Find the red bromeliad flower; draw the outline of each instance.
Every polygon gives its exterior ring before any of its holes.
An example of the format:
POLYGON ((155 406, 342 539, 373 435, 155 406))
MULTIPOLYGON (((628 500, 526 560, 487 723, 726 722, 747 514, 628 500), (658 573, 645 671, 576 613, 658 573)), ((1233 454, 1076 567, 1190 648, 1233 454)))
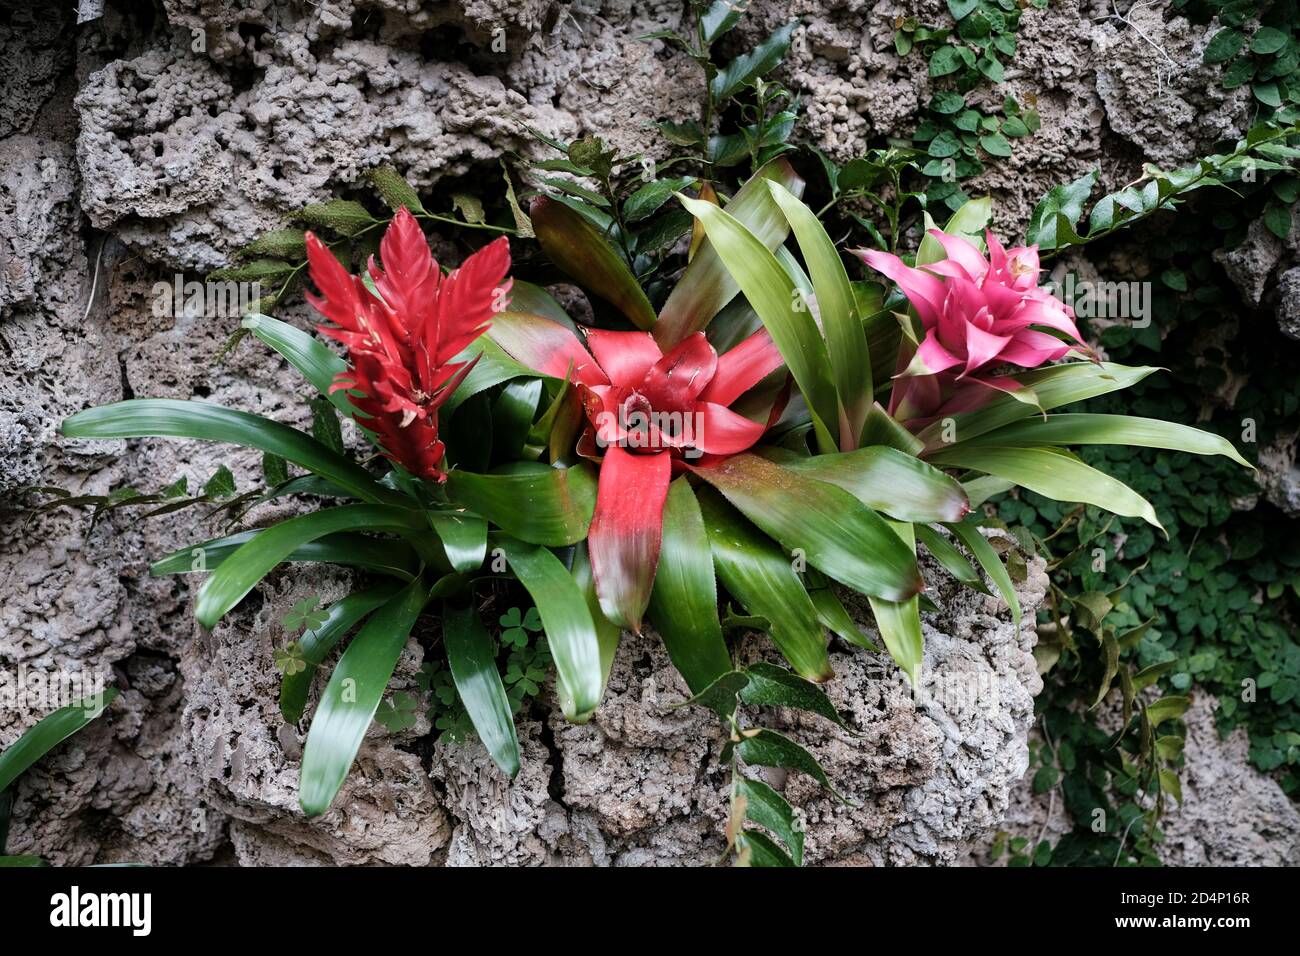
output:
POLYGON ((371 256, 368 269, 380 296, 374 295, 359 276, 350 275, 318 238, 309 232, 306 241, 311 278, 323 295, 306 295, 309 302, 334 325, 318 325, 318 330, 346 346, 350 368, 339 375, 330 391, 348 390, 385 456, 419 478, 442 481, 444 446, 438 435, 438 410, 477 361, 451 361, 488 328, 493 315, 505 308, 509 287, 510 252, 505 236, 470 255, 460 267, 444 277, 415 218, 403 207, 384 233, 380 248, 382 270, 371 256))
POLYGON ((585 330, 586 348, 564 325, 534 316, 506 315, 494 327, 491 337, 518 361, 557 379, 571 376, 580 388, 588 425, 578 443, 579 453, 592 458, 602 453, 596 507, 587 538, 597 596, 608 619, 637 632, 649 598, 659 558, 664 504, 672 474, 692 460, 707 464, 748 449, 764 434, 770 422, 754 422, 727 407, 784 362, 766 330, 757 332, 720 357, 702 333, 694 333, 663 355, 650 333, 585 330))

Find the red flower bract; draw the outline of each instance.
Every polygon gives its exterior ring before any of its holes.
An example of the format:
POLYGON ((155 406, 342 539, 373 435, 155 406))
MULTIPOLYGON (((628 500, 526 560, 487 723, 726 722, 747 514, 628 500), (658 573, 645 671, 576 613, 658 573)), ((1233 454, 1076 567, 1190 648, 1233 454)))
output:
POLYGON ((726 407, 784 363, 767 331, 759 331, 719 357, 702 332, 692 334, 664 355, 648 332, 586 331, 586 348, 566 326, 536 316, 510 314, 494 325, 491 338, 517 360, 547 375, 572 378, 580 389, 589 426, 578 442, 578 451, 589 458, 602 455, 595 511, 587 539, 597 595, 605 615, 614 623, 637 631, 650 596, 660 552, 663 510, 673 472, 693 460, 704 465, 748 449, 764 434, 769 422, 755 422, 726 407))
POLYGON ((331 390, 349 390, 353 404, 363 415, 362 424, 373 432, 385 456, 419 478, 445 480, 441 465, 445 447, 438 436, 438 410, 478 359, 451 361, 487 329, 494 314, 504 309, 511 281, 505 278, 510 266, 509 242, 503 236, 468 257, 460 267, 444 277, 415 218, 403 207, 388 227, 380 244, 381 268, 371 256, 368 269, 379 295, 374 295, 359 276, 351 275, 316 236, 307 232, 306 241, 311 278, 322 295, 306 295, 309 302, 333 324, 317 326, 319 331, 345 345, 350 368, 338 377, 331 390))

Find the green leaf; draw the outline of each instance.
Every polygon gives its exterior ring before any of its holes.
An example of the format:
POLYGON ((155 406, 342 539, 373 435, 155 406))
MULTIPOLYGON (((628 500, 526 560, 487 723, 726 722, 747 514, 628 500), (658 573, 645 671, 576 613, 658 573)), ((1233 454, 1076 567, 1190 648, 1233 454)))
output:
POLYGON ((1089 466, 1070 453, 1054 447, 1006 447, 965 443, 931 456, 934 464, 976 470, 1015 482, 1022 487, 1058 501, 1088 503, 1123 516, 1139 517, 1163 531, 1154 509, 1148 501, 1123 483, 1089 466))
POLYGON ((520 755, 511 707, 497 667, 493 642, 474 607, 459 608, 445 604, 443 614, 443 636, 451 672, 459 695, 480 739, 496 764, 508 776, 514 779, 520 768, 520 755))
POLYGON ((865 634, 845 608, 839 597, 827 582, 826 586, 815 587, 809 584, 807 592, 814 606, 820 623, 847 642, 874 652, 879 652, 880 648, 865 634))
POLYGON ((662 639, 670 657, 692 691, 698 693, 733 667, 718 618, 716 582, 708 535, 698 503, 687 478, 683 475, 670 485, 663 513, 663 528, 659 562, 648 609, 650 619, 662 639))
POLYGON ((956 535, 977 560, 1010 608, 1014 622, 1018 633, 1020 627, 1022 613, 1014 585, 1006 568, 994 549, 980 532, 978 526, 971 522, 944 525, 956 535))
POLYGON ((937 47, 931 55, 928 66, 928 72, 930 77, 940 77, 950 75, 963 67, 963 61, 956 46, 944 44, 937 47))
POLYGON ((251 243, 240 250, 238 254, 242 257, 251 256, 268 256, 281 259, 300 260, 306 257, 304 230, 291 228, 281 228, 264 233, 251 243))
POLYGON ((813 316, 789 275, 762 241, 731 215, 710 203, 679 197, 686 207, 703 225, 711 245, 766 327, 808 403, 821 451, 836 450, 829 427, 838 422, 838 404, 826 346, 813 316))
POLYGON ((533 599, 541 618, 558 676, 575 711, 569 719, 578 719, 594 710, 599 703, 602 692, 602 672, 601 647, 593 617, 582 588, 556 556, 544 548, 529 545, 504 535, 493 535, 492 544, 500 549, 510 568, 533 599))
POLYGON ((271 285, 277 285, 287 280, 295 272, 295 267, 282 259, 258 258, 239 265, 215 270, 207 274, 204 281, 211 283, 227 281, 242 282, 256 282, 271 285))
POLYGON ((338 414, 334 405, 327 398, 313 398, 310 402, 313 417, 312 432, 314 438, 332 451, 342 456, 345 451, 338 414))
POLYGON ((745 830, 737 835, 736 848, 738 852, 737 865, 764 868, 786 868, 795 866, 793 861, 780 846, 763 833, 755 830, 745 830))
POLYGON ((406 533, 425 531, 425 526, 417 512, 392 506, 360 504, 336 507, 293 517, 263 530, 243 544, 221 563, 200 589, 196 602, 195 617, 205 627, 211 629, 220 618, 238 603, 276 565, 285 560, 304 544, 336 532, 361 530, 406 533))
POLYGON ((442 543, 443 550, 452 569, 457 572, 468 572, 480 568, 486 558, 488 523, 478 516, 463 512, 426 511, 430 524, 442 543))
POLYGON ((203 486, 203 494, 213 499, 218 500, 235 496, 236 490, 234 477, 229 468, 222 464, 203 486))
POLYGON ((1098 177, 1098 172, 1094 170, 1069 183, 1053 187, 1039 202, 1031 214, 1026 234, 1026 244, 1038 244, 1044 251, 1054 249, 1058 246, 1057 217, 1062 214, 1072 227, 1076 227, 1082 215, 1084 206, 1098 177))
POLYGON ((446 486, 451 499, 489 520, 514 537, 530 543, 557 546, 572 545, 585 538, 594 511, 597 485, 592 466, 584 462, 569 468, 554 468, 538 463, 519 463, 489 474, 480 474, 457 470, 450 472, 446 486))
POLYGON ((892 600, 905 600, 923 587, 914 556, 882 518, 843 489, 824 482, 812 480, 752 454, 739 454, 710 467, 693 468, 693 472, 714 486, 756 525, 777 540, 791 554, 802 553, 808 563, 835 579, 862 592, 892 600))
POLYGON ((1252 52, 1263 55, 1271 55, 1282 49, 1288 43, 1288 33, 1274 27, 1265 26, 1259 29, 1252 38, 1250 47, 1252 52))
POLYGON ((1189 697, 1183 696, 1167 696, 1159 699, 1145 708, 1146 718, 1154 729, 1169 720, 1181 718, 1188 710, 1191 702, 1189 697))
MULTIPOLYGON (((1074 362, 1037 369, 1017 375, 1017 380, 1035 394, 1037 407, 1009 397, 999 397, 977 411, 952 416, 957 445, 992 430, 1035 414, 1039 409, 1046 410, 1095 397, 1129 387, 1157 370, 1153 367, 1132 367, 1109 363, 1074 362)), ((920 432, 918 437, 924 441, 926 453, 949 446, 944 440, 945 424, 940 420, 920 432)))
POLYGON ((1271 233, 1280 239, 1286 239, 1291 230, 1292 222, 1292 210, 1287 206, 1273 203, 1265 208, 1263 216, 1264 223, 1271 233))
POLYGON ((227 442, 274 454, 327 479, 339 487, 366 501, 405 505, 412 503, 405 496, 381 485, 364 469, 297 430, 262 417, 201 402, 164 399, 133 399, 88 409, 63 421, 62 432, 68 438, 101 438, 168 437, 227 442))
MULTIPOLYGON (((466 362, 478 357, 478 361, 442 407, 439 418, 445 422, 468 400, 488 389, 517 378, 538 376, 537 372, 512 358, 500 345, 485 333, 454 358, 454 362, 466 362)), ((549 323, 551 321, 534 315, 510 311, 497 314, 493 322, 493 331, 498 331, 512 322, 525 325, 529 322, 549 323)))
POLYGON ((552 262, 584 288, 613 305, 637 328, 648 331, 656 322, 655 312, 640 285, 619 253, 587 220, 567 206, 542 195, 533 201, 530 213, 538 241, 552 262))
POLYGON ((981 577, 971 564, 949 540, 927 525, 919 523, 913 527, 917 537, 935 559, 961 584, 984 593, 989 593, 981 577))
POLYGON ((735 793, 746 800, 746 818, 777 835, 789 849, 792 862, 796 865, 802 865, 804 834, 801 824, 787 801, 766 783, 741 775, 734 783, 735 793))
MULTIPOLYGON (((869 595, 868 599, 882 639, 891 656, 908 677, 913 687, 917 687, 923 659, 924 643, 919 614, 919 599, 916 595, 904 601, 890 601, 869 595)), ((912 526, 904 522, 889 522, 890 529, 914 554, 915 544, 912 526)))
POLYGON ((643 185, 630 195, 623 203, 623 214, 626 222, 638 222, 650 216, 666 203, 675 192, 688 188, 698 180, 691 175, 666 179, 654 180, 643 185))
POLYGON ((101 693, 58 709, 40 720, 0 754, 0 792, 4 791, 25 771, 62 742, 100 716, 118 695, 118 690, 108 687, 101 693))
POLYGON ((817 714, 848 730, 848 726, 825 693, 815 684, 779 666, 765 662, 758 662, 745 669, 749 681, 739 694, 743 703, 754 706, 789 707, 817 714))
POLYGON ((351 417, 357 414, 344 389, 331 393, 330 389, 338 375, 347 371, 347 363, 323 343, 307 333, 275 318, 251 312, 243 318, 242 326, 282 356, 321 394, 330 400, 340 412, 351 417))
POLYGON ((960 521, 970 510, 966 495, 960 484, 946 474, 914 456, 884 445, 873 445, 848 452, 809 456, 802 456, 779 449, 764 449, 763 454, 783 467, 799 474, 840 487, 868 507, 902 520, 919 522, 960 521))
POLYGON ((717 574, 724 586, 750 613, 766 618, 773 641, 798 674, 816 682, 830 679, 833 675, 826 649, 826 642, 813 605, 789 558, 775 543, 762 534, 712 490, 702 489, 698 497, 717 574))
POLYGON ((827 776, 815 758, 804 748, 789 738, 773 730, 761 729, 756 732, 746 731, 750 736, 745 736, 737 746, 738 754, 749 765, 793 769, 807 774, 833 793, 838 794, 831 785, 827 776))
MULTIPOLYGON (((966 239, 980 249, 984 249, 984 232, 991 219, 991 197, 985 196, 966 201, 955 211, 945 224, 942 231, 950 235, 956 235, 966 239)), ((918 248, 916 263, 918 267, 937 262, 947 258, 947 254, 943 247, 928 231, 934 224, 926 217, 927 230, 918 248)))
POLYGON ((838 251, 812 210, 778 183, 769 182, 769 189, 789 222, 808 266, 814 288, 828 355, 841 409, 839 424, 840 448, 845 451, 856 448, 873 399, 871 360, 854 293, 838 251))
POLYGON ((351 237, 377 224, 377 220, 361 204, 351 200, 335 199, 319 204, 315 204, 304 207, 293 214, 292 218, 311 227, 328 229, 344 236, 351 237))
POLYGON ((1203 54, 1203 60, 1207 63, 1219 63, 1227 61, 1237 54, 1245 43, 1245 35, 1239 30, 1228 27, 1217 32, 1207 45, 1203 54))
POLYGON ((1009 157, 1012 152, 1011 144, 1001 132, 993 132, 979 137, 980 146, 991 155, 1001 157, 1009 157))
MULTIPOLYGON (((274 487, 286 484, 292 479, 289 472, 287 462, 278 456, 264 452, 262 464, 263 475, 267 484, 274 487)), ((180 494, 184 493, 183 487, 180 494)))
POLYGON ((724 719, 729 719, 737 707, 740 692, 748 683, 748 677, 743 671, 729 671, 721 675, 699 692, 684 702, 673 706, 673 708, 696 705, 708 708, 724 719))
MULTIPOLYGON (((659 318, 652 333, 664 353, 694 332, 704 330, 717 313, 738 294, 740 287, 724 265, 711 241, 706 240, 699 248, 661 309, 659 318)), ((727 212, 751 232, 770 250, 780 247, 788 234, 789 224, 766 186, 767 179, 780 183, 796 196, 802 194, 804 183, 786 159, 776 159, 766 165, 741 187, 727 205, 727 212)))
MULTIPOLYGON (((595 589, 595 583, 586 542, 581 542, 574 550, 571 572, 573 578, 585 600, 595 628, 599 650, 601 677, 599 699, 603 699, 622 632, 620 628, 607 620, 602 613, 595 589)), ((557 683, 557 690, 562 712, 570 722, 582 723, 589 719, 593 711, 580 712, 563 681, 557 683)), ((535 631, 543 630, 536 608, 530 608, 523 622, 523 627, 535 631)))
POLYGON ((370 170, 367 176, 385 203, 394 213, 404 207, 413 213, 422 214, 425 210, 415 190, 392 165, 383 165, 370 170))
POLYGON ((703 35, 704 44, 708 46, 735 27, 744 13, 744 6, 736 3, 732 0, 716 0, 700 15, 700 25, 703 35))
POLYGON ((411 631, 428 598, 428 589, 419 579, 407 585, 402 592, 375 611, 339 659, 317 706, 304 747, 300 773, 300 804, 308 817, 318 816, 327 810, 341 787, 370 725, 411 631))
POLYGON ((990 444, 1003 446, 1096 444, 1136 446, 1168 449, 1202 455, 1221 455, 1247 467, 1252 467, 1226 439, 1202 430, 1162 420, 1120 415, 1069 413, 1029 419, 1000 428, 971 440, 972 445, 990 444))
POLYGON ((765 75, 779 64, 788 51, 793 31, 800 24, 797 19, 779 28, 756 46, 737 57, 716 73, 710 84, 710 94, 714 102, 720 104, 756 78, 765 75))
POLYGON ((512 283, 510 293, 509 312, 516 312, 539 316, 560 324, 576 333, 577 329, 570 316, 555 298, 543 287, 516 278, 512 283))
MULTIPOLYGON (((415 552, 406 542, 370 537, 360 534, 343 533, 328 535, 301 545, 283 560, 290 562, 314 562, 339 564, 367 569, 409 580, 413 577, 417 561, 415 552)), ((177 550, 151 564, 149 571, 154 576, 213 571, 245 544, 263 533, 263 529, 254 529, 233 535, 209 540, 177 550)))
POLYGON ((402 584, 395 582, 386 582, 368 590, 351 593, 330 606, 325 613, 325 620, 314 628, 305 632, 297 641, 303 668, 283 678, 280 695, 280 711, 287 723, 295 724, 302 718, 316 670, 342 638, 366 616, 380 606, 386 603, 401 590, 402 584))

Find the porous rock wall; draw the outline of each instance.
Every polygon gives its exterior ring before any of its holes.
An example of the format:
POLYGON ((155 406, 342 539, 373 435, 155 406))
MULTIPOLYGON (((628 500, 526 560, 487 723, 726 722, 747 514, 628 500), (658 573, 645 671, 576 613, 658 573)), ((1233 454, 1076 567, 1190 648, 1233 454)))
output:
MULTIPOLYGON (((62 417, 87 406, 130 396, 199 397, 303 425, 302 384, 248 343, 217 361, 229 324, 154 315, 152 286, 186 269, 195 278, 297 207, 349 190, 369 167, 390 161, 426 193, 466 175, 496 182, 498 156, 537 149, 524 124, 566 138, 596 132, 623 149, 662 156, 648 124, 694 113, 702 77, 688 57, 639 36, 682 23, 681 0, 317 0, 82 0, 78 7, 0 0, 0 496, 34 484, 99 495, 131 483, 150 490, 187 475, 193 485, 226 463, 244 488, 258 472, 257 456, 188 442, 65 442, 55 432, 62 417)), ((149 578, 150 558, 215 531, 189 512, 144 522, 120 511, 92 523, 82 511, 9 512, 0 521, 0 666, 45 671, 96 668, 124 692, 110 713, 20 782, 9 851, 41 854, 54 863, 623 863, 709 862, 720 854, 726 781, 715 765, 719 732, 701 711, 669 708, 685 692, 654 637, 624 638, 604 705, 588 726, 565 725, 544 693, 519 723, 524 767, 514 783, 501 778, 477 743, 432 745, 427 720, 396 734, 374 728, 333 811, 307 822, 295 806, 302 731, 279 718, 271 650, 285 642, 279 618, 300 597, 344 593, 339 572, 295 569, 272 577, 210 634, 193 625, 188 578, 149 578)), ((777 717, 817 754, 850 802, 839 802, 799 775, 774 777, 806 819, 810 860, 845 863, 954 862, 969 841, 998 824, 1023 771, 1035 692, 1031 627, 1018 634, 992 600, 936 584, 940 613, 926 618, 926 672, 934 687, 988 687, 983 699, 905 694, 895 673, 862 653, 836 649, 830 694, 850 716, 855 736, 796 713, 777 717)), ((1221 94, 1199 63, 1207 33, 1148 3, 1121 20, 1110 3, 1066 0, 1027 14, 1005 92, 1036 95, 1044 128, 973 186, 994 193, 1003 231, 1015 231, 1046 187, 1100 163, 1110 183, 1126 180, 1142 161, 1181 162, 1247 122, 1245 95, 1221 94)), ((930 94, 922 60, 897 58, 890 43, 896 15, 940 19, 944 4, 816 0, 757 0, 732 43, 738 48, 795 14, 803 18, 783 77, 807 108, 800 134, 842 160, 882 135, 906 135, 930 94)), ((0 712, 0 744, 8 744, 40 714, 0 712)), ((1041 565, 1032 564, 1022 595, 1028 621, 1046 586, 1041 565)), ((414 681, 422 651, 413 640, 398 669, 397 684, 414 681)), ((310 320, 300 304, 281 315, 305 327, 310 320)), ((770 654, 763 641, 747 639, 745 656, 770 654)))

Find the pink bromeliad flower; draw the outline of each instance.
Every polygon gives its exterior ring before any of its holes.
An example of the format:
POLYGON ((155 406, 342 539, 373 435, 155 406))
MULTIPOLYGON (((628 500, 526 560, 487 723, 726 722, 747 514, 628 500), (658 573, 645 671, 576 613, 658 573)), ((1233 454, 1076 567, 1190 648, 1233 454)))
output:
POLYGON ((346 346, 350 368, 340 374, 330 391, 349 390, 353 405, 365 415, 365 425, 376 437, 385 456, 417 477, 442 482, 444 446, 438 435, 438 410, 478 360, 452 360, 488 328, 491 318, 505 306, 511 284, 509 243, 503 236, 469 256, 460 267, 444 277, 415 218, 403 207, 385 232, 380 247, 382 270, 371 256, 369 270, 379 295, 374 295, 359 276, 349 274, 330 251, 310 231, 306 236, 310 275, 322 295, 307 294, 308 301, 331 323, 318 326, 319 331, 346 346))
POLYGON ((1003 366, 1031 369, 1061 358, 1072 349, 1085 350, 1070 308, 1037 283, 1041 270, 1036 246, 1004 249, 992 232, 986 232, 988 259, 965 238, 933 229, 928 234, 943 246, 948 258, 913 269, 896 256, 875 250, 859 250, 858 255, 871 267, 896 283, 915 309, 925 332, 915 352, 897 374, 890 410, 901 421, 922 423, 941 414, 969 410, 989 400, 996 391, 1014 391, 1020 387, 1016 381, 997 372, 1003 366))

